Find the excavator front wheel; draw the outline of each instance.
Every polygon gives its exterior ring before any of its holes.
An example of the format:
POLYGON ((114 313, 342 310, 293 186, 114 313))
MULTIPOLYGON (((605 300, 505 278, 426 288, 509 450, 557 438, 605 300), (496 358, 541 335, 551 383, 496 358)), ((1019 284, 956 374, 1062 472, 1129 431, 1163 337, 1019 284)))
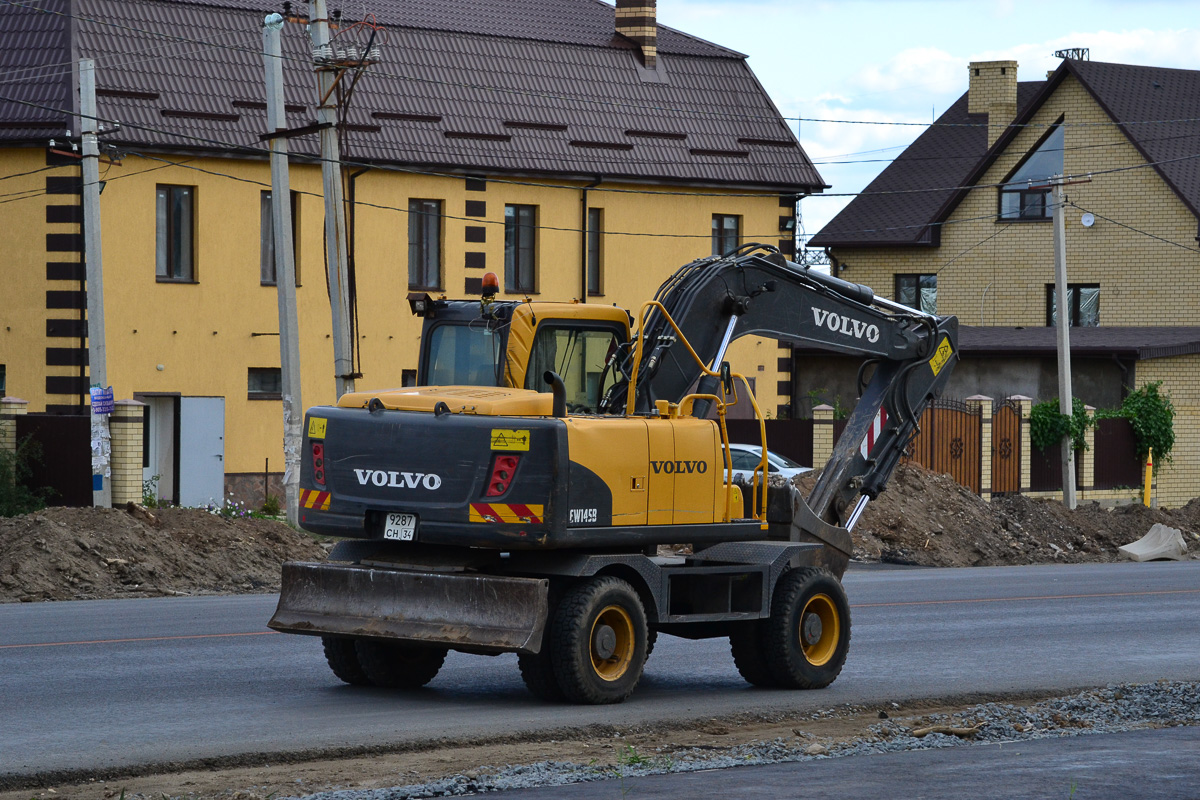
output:
POLYGON ((776 685, 788 688, 810 689, 826 687, 836 679, 846 660, 850 639, 850 617, 848 601, 840 582, 826 570, 818 568, 802 568, 785 573, 775 591, 771 616, 766 622, 763 646, 767 666, 776 685))
POLYGON ((365 686, 371 685, 371 681, 363 670, 358 658, 355 646, 355 640, 347 637, 323 636, 322 640, 324 653, 328 664, 335 676, 350 685, 365 686))
POLYGON ((644 608, 635 590, 626 581, 607 576, 584 580, 567 591, 555 614, 549 637, 550 655, 558 685, 566 699, 577 703, 600 704, 621 702, 631 694, 641 677, 648 647, 648 632, 644 608))
POLYGON ((448 649, 359 639, 355 641, 355 653, 363 672, 373 685, 387 688, 416 689, 428 684, 437 674, 445 660, 448 649))

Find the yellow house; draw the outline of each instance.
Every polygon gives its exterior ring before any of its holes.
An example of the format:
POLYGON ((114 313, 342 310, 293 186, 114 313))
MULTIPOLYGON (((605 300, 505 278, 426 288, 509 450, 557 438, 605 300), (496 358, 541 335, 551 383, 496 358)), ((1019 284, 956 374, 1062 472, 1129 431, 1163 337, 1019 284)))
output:
MULTIPOLYGON (((498 273, 504 296, 638 306, 682 263, 748 242, 766 242, 791 255, 795 203, 824 183, 739 53, 655 24, 653 0, 608 6, 589 0, 419 0, 367 21, 335 19, 339 42, 379 46, 380 62, 342 75, 340 135, 349 232, 354 367, 359 388, 401 386, 417 368, 419 325, 404 300, 410 289, 457 297, 475 294, 485 271, 498 273)), ((0 309, 0 390, 28 401, 31 412, 80 413, 87 401, 88 373, 77 80, 70 56, 95 58, 103 146, 101 215, 108 375, 116 396, 146 403, 145 475, 165 498, 193 506, 228 494, 257 505, 283 469, 277 305, 270 228, 270 177, 267 160, 260 3, 79 1, 65 15, 33 7, 2 7, 3 47, 21 54, 19 92, 0 92, 0 229, 4 230, 5 301, 0 309)), ((318 103, 304 3, 291 3, 283 39, 289 139, 301 343, 302 399, 305 407, 335 400, 331 320, 323 238, 324 202, 317 138, 310 126, 318 103)), ((756 377, 760 402, 769 410, 790 403, 790 378, 776 343, 743 339, 731 353, 737 369, 756 377)))
MULTIPOLYGON (((1058 395, 1053 324, 1061 307, 1070 322, 1075 395, 1096 408, 1116 408, 1129 390, 1161 379, 1176 408, 1174 466, 1158 475, 1158 498, 1165 505, 1179 505, 1200 494, 1200 334, 1195 313, 1200 304, 1200 173, 1196 172, 1200 71, 1093 62, 1076 50, 1043 80, 1018 82, 1016 61, 974 62, 968 67, 968 91, 809 243, 826 249, 841 277, 870 285, 904 303, 960 318, 963 360, 947 391, 959 397, 1022 395, 1045 401, 1058 395), (1066 177, 1065 239, 1068 291, 1063 304, 1056 298, 1049 178, 1066 177)), ((799 396, 812 387, 799 383, 799 396)))

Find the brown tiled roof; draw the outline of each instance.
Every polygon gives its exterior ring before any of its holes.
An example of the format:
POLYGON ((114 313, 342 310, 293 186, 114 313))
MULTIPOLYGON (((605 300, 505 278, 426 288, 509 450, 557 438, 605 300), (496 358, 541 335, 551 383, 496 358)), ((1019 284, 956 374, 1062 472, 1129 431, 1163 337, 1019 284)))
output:
MULTIPOLYGON (((1200 353, 1200 327, 1164 327, 1073 327, 1070 331, 1071 353, 1075 356, 1110 357, 1114 355, 1141 360, 1200 353)), ((964 357, 1026 356, 1035 357, 1054 356, 1057 352, 1056 327, 1015 327, 959 326, 959 353, 964 357)))
MULTIPOLYGON (((824 183, 740 54, 660 25, 658 43, 660 72, 647 76, 628 42, 614 33, 614 7, 595 0, 371 0, 346 4, 347 11, 374 13, 387 30, 382 63, 369 68, 355 90, 343 150, 347 160, 462 171, 534 173, 756 187, 783 192, 819 191, 824 183)), ((232 144, 261 148, 257 136, 266 130, 260 30, 263 13, 280 9, 281 3, 258 0, 211 0, 207 3, 158 0, 74 0, 76 55, 96 58, 100 116, 124 122, 123 130, 107 139, 133 148, 220 151, 232 144)), ((299 127, 314 119, 315 88, 304 25, 291 23, 283 29, 288 126, 299 127)), ((49 62, 22 31, 10 31, 5 19, 18 16, 65 29, 63 18, 0 5, 0 52, 13 53, 12 66, 49 62)), ((20 99, 60 108, 73 93, 68 75, 49 85, 22 87, 20 99)), ((0 129, 0 139, 44 140, 44 132, 0 129)), ((0 122, 34 112, 0 99, 0 122)), ((293 153, 316 154, 315 135, 290 140, 293 153)), ((0 84, 0 97, 16 97, 11 84, 0 84)), ((66 8, 65 0, 47 0, 46 6, 66 8)), ((307 4, 295 2, 294 13, 307 14, 307 4)))
MULTIPOLYGON (((1065 60, 1047 81, 1019 85, 1017 118, 989 151, 986 147, 986 128, 931 127, 850 204, 809 242, 814 246, 938 245, 938 223, 944 221, 1021 129, 1068 75, 1074 75, 1160 175, 1192 213, 1200 216, 1200 89, 1200 71, 1073 60, 1065 60), (919 190, 957 186, 965 188, 949 192, 924 192, 919 190), (954 177, 950 164, 971 163, 954 177), (876 196, 868 194, 877 191, 904 192, 899 194, 876 196)), ((986 124, 986 115, 966 115, 966 93, 937 122, 986 124)))

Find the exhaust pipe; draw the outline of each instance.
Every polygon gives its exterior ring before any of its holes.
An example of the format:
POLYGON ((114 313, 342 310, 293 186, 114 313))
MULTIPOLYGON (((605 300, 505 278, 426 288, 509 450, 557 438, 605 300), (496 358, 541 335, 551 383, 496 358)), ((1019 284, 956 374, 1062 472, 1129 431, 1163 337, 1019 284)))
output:
POLYGON ((565 385, 560 376, 552 371, 545 371, 543 377, 544 382, 551 387, 553 398, 553 416, 559 418, 566 416, 566 394, 565 385))

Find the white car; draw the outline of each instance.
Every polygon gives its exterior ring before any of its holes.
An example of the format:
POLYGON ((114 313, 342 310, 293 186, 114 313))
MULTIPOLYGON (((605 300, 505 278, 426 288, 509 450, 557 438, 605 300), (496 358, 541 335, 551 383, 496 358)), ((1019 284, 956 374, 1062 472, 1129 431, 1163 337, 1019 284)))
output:
MULTIPOLYGON (((727 473, 727 480, 739 476, 747 481, 751 481, 755 470, 760 464, 762 452, 761 446, 735 443, 731 443, 729 447, 732 467, 731 473, 727 473)), ((812 467, 805 467, 777 453, 767 450, 768 474, 776 474, 789 478, 811 471, 812 467)))

